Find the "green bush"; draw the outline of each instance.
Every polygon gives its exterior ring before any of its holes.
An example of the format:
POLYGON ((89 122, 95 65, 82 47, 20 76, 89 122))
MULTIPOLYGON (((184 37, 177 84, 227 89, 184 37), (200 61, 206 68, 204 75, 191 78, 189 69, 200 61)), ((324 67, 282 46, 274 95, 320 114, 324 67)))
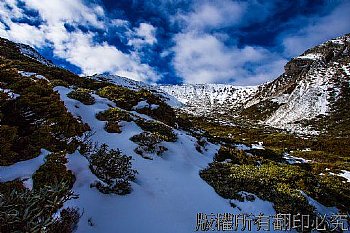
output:
POLYGON ((114 122, 107 122, 105 126, 105 128, 106 132, 111 133, 120 133, 122 132, 118 123, 114 122))
POLYGON ((75 90, 74 90, 67 94, 67 97, 77 100, 81 102, 86 105, 91 105, 95 103, 95 98, 90 94, 89 90, 79 88, 75 90))
POLYGON ((132 116, 126 111, 122 110, 118 108, 111 108, 107 110, 102 112, 99 112, 96 116, 97 119, 103 121, 107 121, 106 125, 105 126, 105 130, 109 133, 121 133, 121 131, 119 123, 121 121, 125 121, 129 122, 132 120, 132 116))
POLYGON ((167 149, 166 147, 158 145, 162 140, 158 133, 156 134, 148 132, 143 132, 130 138, 130 140, 134 142, 139 145, 135 150, 135 154, 136 153, 147 159, 152 159, 152 157, 148 156, 147 153, 155 153, 159 156, 163 154, 167 149))
POLYGON ((96 187, 100 192, 105 193, 114 193, 119 195, 123 195, 131 193, 131 188, 130 181, 134 181, 136 178, 137 171, 132 169, 131 159, 132 158, 122 154, 119 150, 109 150, 107 145, 103 144, 98 150, 89 157, 89 161, 90 163, 89 167, 92 172, 101 180, 91 184, 92 187, 96 187))
POLYGON ((20 94, 20 97, 14 100, 1 100, 0 106, 1 118, 0 140, 5 141, 5 146, 0 156, 0 164, 9 165, 19 161, 27 160, 36 157, 40 152, 40 148, 45 148, 51 151, 73 150, 79 145, 72 138, 82 135, 84 131, 89 130, 88 125, 81 123, 68 112, 60 98, 59 94, 53 91, 52 87, 45 81, 41 80, 33 81, 29 78, 23 77, 18 77, 18 73, 6 70, 2 70, 2 75, 4 75, 8 81, 5 87, 12 90, 16 93, 20 94), (6 128, 14 130, 6 134, 6 128))
POLYGON ((49 85, 52 87, 61 86, 68 88, 69 86, 70 85, 66 82, 62 80, 58 79, 53 79, 55 80, 51 80, 49 85))
POLYGON ((172 128, 162 123, 154 121, 147 121, 143 119, 140 118, 136 120, 136 124, 142 128, 144 130, 158 135, 160 139, 166 141, 171 142, 175 142, 177 139, 177 135, 173 132, 172 128))
POLYGON ((246 152, 253 154, 254 156, 258 156, 264 159, 266 159, 271 160, 276 162, 280 162, 284 161, 283 158, 282 153, 277 153, 273 150, 269 149, 251 149, 246 152))
POLYGON ((71 170, 67 170, 66 166, 67 160, 64 151, 60 153, 53 153, 48 155, 44 164, 40 166, 38 170, 34 173, 32 177, 33 181, 33 188, 38 189, 43 188, 50 185, 50 184, 62 182, 66 183, 71 189, 75 181, 75 177, 71 170))
POLYGON ((18 138, 17 131, 17 127, 10 126, 6 125, 0 125, 0 146, 1 144, 0 151, 0 166, 9 165, 13 162, 11 161, 16 161, 17 152, 13 151, 13 146, 16 141, 18 138))
POLYGON ((218 193, 225 198, 236 199, 241 198, 239 193, 243 191, 255 194, 261 199, 270 201, 274 203, 274 207, 277 212, 295 214, 299 213, 312 215, 314 209, 309 205, 307 199, 299 192, 300 184, 307 180, 308 175, 299 168, 294 166, 271 163, 264 164, 259 167, 252 165, 241 165, 239 166, 235 164, 214 162, 207 168, 200 172, 200 176, 212 186, 213 186, 217 193, 218 193))
POLYGON ((317 185, 313 186, 308 186, 308 192, 311 193, 314 198, 321 203, 327 206, 335 206, 343 212, 347 214, 350 210, 350 192, 349 194, 350 187, 350 183, 345 181, 345 179, 336 175, 325 174, 323 175, 319 175, 317 181, 318 179, 317 185))
POLYGON ((113 85, 111 85, 101 89, 96 93, 101 96, 109 99, 117 104, 117 106, 126 110, 131 110, 133 106, 135 106, 139 101, 139 99, 136 93, 136 91, 133 91, 123 87, 113 85))
POLYGON ((55 220, 52 225, 49 226, 48 232, 51 233, 70 233, 74 232, 77 228, 78 223, 80 218, 79 209, 75 208, 66 208, 60 211, 60 218, 56 219, 55 220))
POLYGON ((231 147, 227 146, 221 146, 218 152, 214 157, 214 161, 221 162, 225 161, 227 159, 231 160, 231 163, 242 165, 243 164, 249 164, 253 165, 259 163, 257 162, 261 160, 261 158, 254 156, 247 155, 244 151, 231 147))
POLYGON ((131 115, 126 111, 122 110, 118 108, 109 108, 108 110, 100 112, 96 115, 96 118, 101 121, 114 121, 118 122, 121 121, 125 121, 129 122, 133 119, 131 115))
POLYGON ((202 137, 198 137, 196 138, 197 140, 195 146, 196 150, 200 153, 203 153, 203 148, 204 150, 207 143, 206 139, 202 137))

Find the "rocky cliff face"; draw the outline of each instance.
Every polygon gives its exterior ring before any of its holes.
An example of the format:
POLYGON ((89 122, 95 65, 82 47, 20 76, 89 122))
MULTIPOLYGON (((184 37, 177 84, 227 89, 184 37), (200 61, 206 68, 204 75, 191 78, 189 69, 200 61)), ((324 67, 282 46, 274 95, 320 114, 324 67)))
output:
POLYGON ((335 114, 335 107, 341 99, 346 98, 345 94, 348 87, 344 86, 345 83, 349 83, 350 78, 349 71, 350 63, 349 65, 350 35, 346 35, 329 41, 306 51, 302 55, 291 60, 285 67, 285 73, 274 81, 266 85, 259 87, 259 91, 247 102, 246 107, 257 107, 265 102, 273 102, 279 105, 270 115, 265 116, 264 122, 270 125, 280 128, 295 129, 302 126, 300 123, 325 116, 335 114))

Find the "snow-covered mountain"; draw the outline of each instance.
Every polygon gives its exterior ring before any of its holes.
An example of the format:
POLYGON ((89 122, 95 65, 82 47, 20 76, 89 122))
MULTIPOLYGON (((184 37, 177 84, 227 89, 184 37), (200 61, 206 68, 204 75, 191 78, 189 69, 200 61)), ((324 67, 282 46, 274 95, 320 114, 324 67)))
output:
POLYGON ((159 86, 159 89, 177 98, 177 100, 184 104, 185 108, 191 112, 197 114, 206 114, 214 112, 220 112, 234 109, 239 107, 243 105, 248 97, 253 95, 258 89, 254 86, 248 86, 244 87, 225 84, 184 84, 182 85, 163 85, 159 86))
POLYGON ((302 55, 295 58, 286 64, 285 71, 282 75, 272 82, 259 87, 257 92, 247 101, 245 107, 258 108, 263 105, 274 106, 272 111, 264 117, 264 122, 275 127, 291 129, 295 129, 301 121, 310 120, 335 113, 335 108, 341 99, 345 98, 344 94, 346 93, 349 87, 350 73, 350 35, 346 35, 329 41, 306 51, 302 55))
POLYGON ((177 98, 180 102, 184 103, 184 107, 191 112, 198 114, 211 114, 217 116, 219 112, 221 116, 242 113, 249 118, 258 119, 263 123, 276 127, 297 131, 301 128, 300 122, 314 119, 318 117, 327 115, 335 111, 334 107, 339 99, 343 96, 344 83, 349 83, 350 77, 350 64, 349 60, 350 48, 350 35, 346 35, 329 41, 306 51, 286 64, 284 73, 274 81, 255 87, 238 87, 230 85, 218 84, 201 84, 171 85, 159 86, 160 89, 177 98))

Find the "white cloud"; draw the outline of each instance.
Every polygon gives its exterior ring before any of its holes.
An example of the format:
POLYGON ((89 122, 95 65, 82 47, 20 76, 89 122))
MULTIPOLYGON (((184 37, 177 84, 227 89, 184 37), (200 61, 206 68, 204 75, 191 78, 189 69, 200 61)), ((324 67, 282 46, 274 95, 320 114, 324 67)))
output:
MULTIPOLYGON (((305 26, 296 32, 293 32, 290 36, 286 33, 281 33, 281 39, 287 56, 296 56, 300 54, 306 50, 314 46, 333 38, 350 32, 350 16, 349 12, 350 8, 350 2, 345 1, 327 15, 322 17, 317 17, 306 19, 305 26)), ((297 22, 301 19, 298 18, 293 20, 297 22)))
MULTIPOLYGON (((92 32, 84 33, 78 29, 72 32, 67 31, 64 25, 68 23, 74 26, 82 25, 95 28, 103 29, 110 25, 120 27, 124 27, 128 29, 129 25, 126 20, 114 19, 111 20, 106 18, 103 8, 97 5, 86 6, 82 0, 29 0, 25 1, 26 7, 37 11, 44 22, 38 27, 23 23, 17 23, 12 19, 18 19, 24 16, 24 11, 18 7, 18 0, 6 0, 0 4, 0 8, 1 18, 8 27, 7 29, 4 24, 0 22, 0 35, 14 41, 28 44, 37 47, 46 46, 48 41, 53 49, 54 55, 60 58, 65 59, 72 64, 77 66, 82 69, 83 74, 89 75, 97 73, 108 73, 120 75, 124 75, 135 80, 149 81, 154 82, 159 79, 158 74, 148 65, 142 63, 139 55, 135 51, 128 54, 122 52, 115 47, 110 45, 105 42, 101 43, 94 43, 94 38, 95 34, 92 32)), ((136 36, 145 43, 152 44, 156 42, 154 35, 156 29, 152 25, 144 23, 134 30, 136 36)))
POLYGON ((0 18, 1 18, 6 21, 8 20, 8 17, 7 17, 10 12, 13 17, 15 17, 19 18, 23 16, 23 11, 21 8, 17 7, 17 0, 2 0, 2 2, 0 2, 0 18))
POLYGON ((63 57, 69 62, 78 66, 82 69, 84 74, 90 75, 94 74, 107 72, 123 76, 123 75, 136 80, 145 80, 156 81, 158 77, 151 67, 140 63, 138 56, 134 54, 124 54, 113 46, 108 45, 107 43, 97 44, 93 43, 93 33, 85 34, 81 32, 70 33, 69 40, 56 47, 55 52, 58 56, 63 57))
POLYGON ((246 4, 241 2, 235 2, 227 0, 222 0, 218 1, 201 1, 195 2, 193 7, 194 11, 188 14, 178 14, 174 20, 182 22, 186 27, 188 31, 210 29, 214 28, 218 29, 223 27, 235 25, 239 23, 246 7, 246 4))
POLYGON ((183 28, 182 32, 177 34, 174 39, 175 45, 171 50, 174 54, 173 65, 177 74, 181 77, 185 83, 221 83, 232 82, 238 85, 255 85, 272 79, 283 72, 283 64, 285 60, 279 56, 263 48, 255 46, 247 46, 239 47, 235 44, 236 38, 231 38, 229 34, 218 30, 227 27, 237 26, 244 23, 242 17, 246 14, 249 4, 241 2, 224 1, 211 1, 197 2, 194 7, 194 11, 182 15, 179 13, 174 20, 179 20, 183 28), (272 62, 269 66, 265 64, 272 62), (225 44, 228 40, 230 44, 225 44), (266 69, 261 67, 269 67, 266 69))
POLYGON ((277 55, 270 52, 264 48, 247 46, 240 48, 233 46, 229 47, 212 35, 204 33, 204 34, 190 32, 179 34, 175 37, 176 46, 172 49, 175 54, 173 64, 177 73, 182 77, 186 83, 218 83, 233 82, 239 85, 245 84, 248 85, 254 85, 271 79, 282 73, 283 67, 281 63, 286 61, 277 55), (259 68, 264 64, 269 62, 273 62, 265 69, 259 68), (253 70, 249 70, 245 65, 249 65, 253 70), (259 70, 259 75, 256 74, 259 70))
POLYGON ((81 0, 26 0, 25 3, 27 7, 34 9, 39 11, 40 15, 49 25, 53 25, 57 23, 65 22, 72 23, 79 23, 85 25, 90 25, 99 28, 104 28, 103 20, 98 18, 104 17, 104 11, 100 6, 94 5, 90 7, 86 6, 81 0))
POLYGON ((19 19, 24 17, 24 13, 22 9, 17 6, 17 0, 5 0, 0 3, 0 18, 4 23, 0 23, 0 36, 7 38, 14 41, 28 44, 34 46, 32 45, 42 46, 45 42, 44 34, 41 28, 31 25, 24 23, 13 22, 11 18, 19 18, 19 19))
POLYGON ((44 33, 41 29, 39 26, 39 28, 28 24, 22 23, 9 23, 8 26, 9 26, 11 30, 1 29, 2 31, 1 35, 12 40, 31 45, 32 46, 42 46, 45 44, 45 40, 44 33))
POLYGON ((156 34, 156 29, 153 25, 146 23, 140 23, 139 27, 134 29, 134 31, 129 31, 128 35, 129 37, 128 45, 135 46, 133 47, 140 48, 145 45, 152 45, 156 43, 157 41, 155 34, 156 34))

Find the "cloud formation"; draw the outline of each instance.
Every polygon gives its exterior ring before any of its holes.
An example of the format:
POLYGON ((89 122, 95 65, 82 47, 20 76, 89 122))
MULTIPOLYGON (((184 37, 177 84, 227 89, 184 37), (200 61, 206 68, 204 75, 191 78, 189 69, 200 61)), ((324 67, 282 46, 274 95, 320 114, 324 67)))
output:
POLYGON ((156 34, 156 29, 153 25, 146 23, 140 23, 139 27, 135 28, 134 31, 129 31, 131 32, 127 33, 129 38, 128 45, 138 48, 142 48, 145 45, 152 45, 156 43, 157 41, 155 34, 156 34))
POLYGON ((273 65, 269 65, 269 70, 259 67, 264 63, 279 64, 284 63, 286 60, 276 54, 274 54, 263 48, 258 46, 243 46, 239 47, 236 43, 227 44, 225 42, 230 40, 230 35, 224 31, 222 32, 214 31, 228 27, 235 27, 242 22, 247 9, 247 4, 239 2, 223 1, 217 2, 209 1, 197 7, 194 7, 194 11, 182 16, 175 16, 181 18, 184 25, 183 30, 174 37, 175 45, 172 49, 174 53, 173 65, 176 71, 183 79, 187 83, 234 83, 240 85, 254 85, 271 79, 283 72, 283 66, 273 65))
MULTIPOLYGON (((53 54, 59 58, 63 59, 80 68, 84 75, 91 75, 97 73, 108 73, 126 76, 136 80, 155 82, 159 79, 159 75, 148 65, 142 63, 139 56, 136 52, 124 53, 114 46, 110 45, 105 41, 96 44, 95 39, 98 35, 94 30, 106 30, 110 27, 115 26, 127 26, 123 20, 107 18, 102 7, 94 4, 88 6, 79 0, 26 0, 24 9, 19 7, 19 1, 15 0, 5 0, 0 6, 2 23, 0 25, 0 35, 15 41, 25 43, 39 48, 43 46, 49 46, 53 49, 53 54), (32 10, 37 12, 42 21, 41 25, 30 25, 29 22, 25 23, 16 23, 16 21, 26 16, 26 10, 32 10), (84 32, 78 27, 81 26, 92 29, 84 32), (66 28, 67 23, 75 29, 70 31, 66 28)), ((133 29, 127 29, 130 31, 135 31, 130 41, 133 41, 133 45, 140 47, 145 43, 152 44, 157 42, 153 35, 154 31, 153 25, 147 24, 140 24, 140 27, 133 29), (136 41, 141 39, 141 43, 136 41)))
POLYGON ((265 49, 260 47, 245 46, 241 48, 235 46, 227 46, 218 38, 209 34, 199 34, 188 32, 189 33, 179 34, 175 37, 176 46, 172 49, 175 54, 174 59, 174 67, 186 83, 234 83, 240 85, 253 85, 258 84, 274 77, 282 72, 282 66, 279 66, 287 61, 277 55, 272 53, 265 49), (265 69, 258 65, 262 63, 269 63, 269 69, 265 69), (255 70, 251 70, 252 66, 255 70))

